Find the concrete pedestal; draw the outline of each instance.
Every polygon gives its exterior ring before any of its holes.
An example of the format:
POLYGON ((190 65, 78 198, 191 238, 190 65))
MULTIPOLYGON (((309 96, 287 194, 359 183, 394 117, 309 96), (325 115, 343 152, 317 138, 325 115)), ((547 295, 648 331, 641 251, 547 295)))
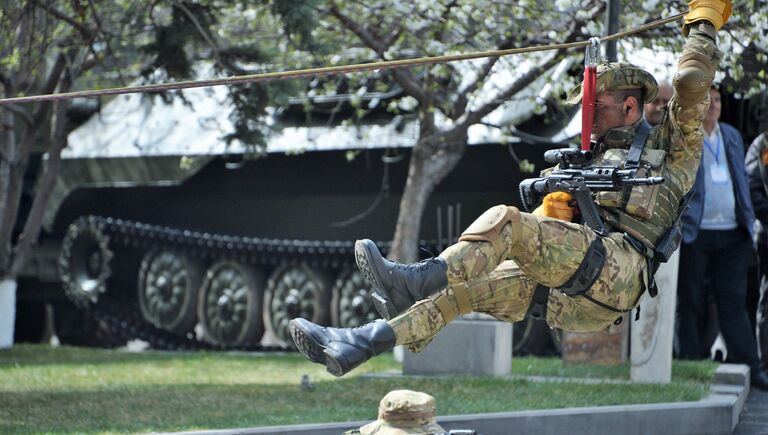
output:
POLYGON ((17 284, 15 280, 6 280, 0 280, 0 348, 8 348, 12 346, 14 342, 14 331, 16 308, 16 290, 17 284))
POLYGON ((627 323, 632 317, 626 316, 620 325, 611 325, 606 331, 584 332, 578 332, 564 331, 561 344, 562 350, 562 360, 565 365, 576 364, 590 364, 608 366, 617 366, 626 363, 629 335, 627 323))
POLYGON ((668 262, 660 266, 655 276, 658 289, 658 296, 651 299, 647 292, 642 296, 640 306, 640 320, 632 322, 631 341, 631 378, 633 382, 658 383, 669 383, 671 379, 671 373, 677 286, 677 279, 679 260, 679 249, 673 255, 668 262))
POLYGON ((440 374, 488 375, 498 376, 509 375, 511 371, 512 349, 512 324, 494 320, 462 320, 453 321, 439 333, 423 352, 415 353, 405 350, 403 361, 403 374, 433 375, 440 374))

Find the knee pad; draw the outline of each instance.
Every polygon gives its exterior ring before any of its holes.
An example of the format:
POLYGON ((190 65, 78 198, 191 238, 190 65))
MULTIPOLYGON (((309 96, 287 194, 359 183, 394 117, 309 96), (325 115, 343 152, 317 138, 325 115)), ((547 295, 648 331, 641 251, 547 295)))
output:
POLYGON ((677 101, 683 107, 690 107, 703 101, 708 94, 712 82, 714 78, 714 68, 708 58, 702 54, 694 52, 689 52, 682 56, 678 65, 678 71, 675 76, 673 81, 678 95, 677 101))
POLYGON ((513 245, 517 244, 520 240, 522 231, 520 224, 521 218, 519 210, 515 207, 502 205, 498 205, 493 207, 485 212, 470 225, 462 234, 459 238, 459 241, 485 241, 491 243, 497 255, 500 255, 508 250, 512 246, 507 246, 501 236, 502 228, 508 223, 512 223, 513 241, 513 245))

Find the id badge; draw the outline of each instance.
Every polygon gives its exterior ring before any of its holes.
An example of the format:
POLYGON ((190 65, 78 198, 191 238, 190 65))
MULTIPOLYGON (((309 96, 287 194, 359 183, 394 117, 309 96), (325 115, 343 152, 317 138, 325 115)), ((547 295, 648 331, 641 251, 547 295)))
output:
POLYGON ((710 164, 710 174, 712 182, 716 184, 728 183, 728 176, 727 169, 723 166, 716 164, 710 164))

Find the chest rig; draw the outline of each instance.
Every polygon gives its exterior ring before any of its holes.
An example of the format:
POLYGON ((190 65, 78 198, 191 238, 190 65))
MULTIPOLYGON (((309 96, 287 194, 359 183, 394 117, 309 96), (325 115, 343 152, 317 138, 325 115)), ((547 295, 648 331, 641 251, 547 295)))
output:
MULTIPOLYGON (((605 220, 605 228, 594 229, 598 235, 588 248, 583 260, 571 278, 563 285, 555 290, 570 296, 581 296, 599 306, 622 315, 632 310, 622 310, 608 305, 591 297, 586 293, 598 278, 605 264, 606 250, 601 237, 610 232, 620 232, 631 246, 646 259, 646 289, 653 298, 659 293, 653 278, 658 265, 669 260, 681 242, 680 218, 690 196, 683 201, 678 200, 673 209, 657 198, 660 193, 666 199, 678 197, 669 182, 658 186, 657 190, 642 190, 628 185, 618 192, 600 192, 595 199, 601 215, 605 220), (677 214, 673 223, 658 236, 653 232, 648 232, 643 225, 655 228, 653 217, 657 214, 673 216, 670 212, 677 214), (652 222, 637 226, 631 224, 644 220, 652 222), (629 217, 622 220, 621 216, 629 217)), ((664 163, 665 150, 648 150, 646 159, 652 162, 643 161, 644 152, 652 128, 643 119, 637 127, 621 128, 612 131, 614 139, 598 145, 597 151, 621 159, 623 163, 613 160, 613 164, 621 164, 624 169, 636 170, 646 176, 656 167, 655 172, 663 174, 666 169, 664 163), (632 143, 627 151, 625 143, 631 138, 632 143)), ((550 289, 540 284, 535 291, 528 313, 532 318, 545 319, 546 307, 550 289)), ((622 320, 619 316, 617 324, 622 320)))

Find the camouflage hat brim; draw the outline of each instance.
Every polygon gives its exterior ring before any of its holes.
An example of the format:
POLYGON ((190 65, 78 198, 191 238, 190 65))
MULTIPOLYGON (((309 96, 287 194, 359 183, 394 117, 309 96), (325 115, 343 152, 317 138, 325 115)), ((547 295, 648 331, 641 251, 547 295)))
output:
POLYGON ((447 432, 433 420, 424 424, 411 426, 406 424, 398 425, 394 425, 383 420, 377 420, 358 429, 361 435, 424 435, 441 434, 447 432))
MULTIPOLYGON (((615 62, 615 63, 602 64, 597 67, 596 93, 619 90, 634 89, 643 89, 644 99, 643 103, 649 103, 654 100, 658 92, 658 85, 654 77, 642 68, 626 63, 615 62)), ((582 84, 579 84, 570 91, 565 102, 567 104, 577 104, 581 101, 583 94, 582 84)))

